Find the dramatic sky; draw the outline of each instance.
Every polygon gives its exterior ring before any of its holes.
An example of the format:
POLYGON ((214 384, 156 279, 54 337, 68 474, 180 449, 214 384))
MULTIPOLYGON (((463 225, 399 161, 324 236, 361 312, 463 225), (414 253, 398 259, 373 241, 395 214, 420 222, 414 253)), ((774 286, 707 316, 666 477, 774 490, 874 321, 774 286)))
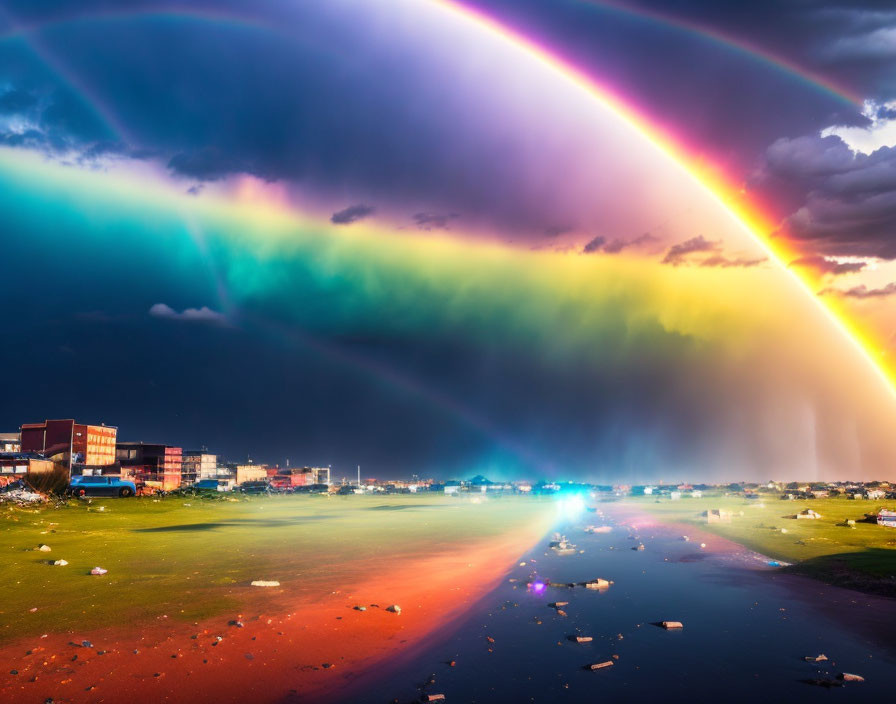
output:
POLYGON ((0 431, 52 416, 118 425, 120 438, 208 448, 230 459, 334 465, 334 475, 399 476, 571 478, 606 481, 896 477, 896 50, 896 13, 891 2, 488 0, 258 0, 249 1, 0 0, 0 271, 4 318, 0 431))

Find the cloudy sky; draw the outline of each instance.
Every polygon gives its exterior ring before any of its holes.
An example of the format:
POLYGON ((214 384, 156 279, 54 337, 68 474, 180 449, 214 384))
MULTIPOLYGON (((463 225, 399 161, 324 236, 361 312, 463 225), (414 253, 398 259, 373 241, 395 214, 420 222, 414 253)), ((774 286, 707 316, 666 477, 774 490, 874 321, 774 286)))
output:
POLYGON ((0 347, 5 402, 0 407, 0 430, 52 416, 118 425, 123 439, 208 447, 231 459, 333 465, 337 477, 360 464, 369 476, 581 477, 601 481, 888 475, 894 465, 896 313, 896 12, 885 2, 594 2, 587 0, 329 0, 325 2, 1 1, 0 6, 0 216, 6 343, 0 347))

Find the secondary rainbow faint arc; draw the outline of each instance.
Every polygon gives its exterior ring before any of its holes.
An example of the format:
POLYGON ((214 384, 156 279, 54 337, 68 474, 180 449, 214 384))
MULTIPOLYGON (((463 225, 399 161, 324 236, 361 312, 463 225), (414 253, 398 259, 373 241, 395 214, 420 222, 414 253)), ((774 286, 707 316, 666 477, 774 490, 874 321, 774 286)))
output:
POLYGON ((746 55, 780 70, 794 75, 841 100, 860 107, 863 101, 861 97, 828 79, 813 72, 789 60, 753 45, 748 42, 703 25, 642 7, 635 7, 612 0, 580 0, 585 4, 633 18, 677 29, 718 44, 746 55))
POLYGON ((896 398, 896 384, 878 360, 870 344, 854 327, 816 296, 814 289, 806 279, 786 264, 792 260, 794 252, 786 250, 784 242, 772 243, 767 234, 774 231, 774 226, 752 206, 741 204, 743 199, 736 196, 739 190, 733 187, 717 172, 711 169, 706 163, 687 153, 656 125, 651 123, 608 89, 558 55, 483 12, 456 0, 429 0, 456 17, 475 24, 480 30, 526 54, 606 108, 649 142, 663 155, 673 163, 727 213, 742 230, 762 249, 769 259, 797 284, 841 334, 845 336, 867 362, 894 398, 896 398))

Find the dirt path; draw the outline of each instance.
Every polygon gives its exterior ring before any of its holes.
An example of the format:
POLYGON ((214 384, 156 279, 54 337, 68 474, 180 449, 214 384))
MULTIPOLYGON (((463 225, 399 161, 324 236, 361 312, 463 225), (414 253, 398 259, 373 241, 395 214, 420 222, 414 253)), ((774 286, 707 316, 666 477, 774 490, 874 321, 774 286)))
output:
POLYGON ((56 702, 232 702, 325 701, 338 698, 339 690, 365 669, 412 645, 451 619, 496 586, 518 557, 542 536, 546 526, 535 522, 526 530, 485 542, 461 545, 449 552, 402 562, 384 562, 352 588, 338 588, 323 600, 303 601, 301 594, 284 593, 289 613, 248 612, 193 625, 162 618, 151 624, 122 624, 121 628, 32 638, 0 649, 4 670, 0 675, 0 700, 27 703, 52 699, 56 702), (400 615, 386 610, 392 604, 400 605, 400 615))

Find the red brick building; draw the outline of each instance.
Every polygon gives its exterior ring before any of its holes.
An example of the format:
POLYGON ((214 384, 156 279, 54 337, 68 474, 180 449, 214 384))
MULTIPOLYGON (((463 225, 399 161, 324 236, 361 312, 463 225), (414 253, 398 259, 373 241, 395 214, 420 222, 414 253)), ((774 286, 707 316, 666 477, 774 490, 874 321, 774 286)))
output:
POLYGON ((113 426, 80 424, 71 419, 47 420, 41 423, 25 424, 21 426, 21 452, 26 453, 31 452, 41 454, 59 463, 64 463, 69 469, 76 464, 100 467, 114 464, 116 459, 116 450, 117 428, 113 426))

